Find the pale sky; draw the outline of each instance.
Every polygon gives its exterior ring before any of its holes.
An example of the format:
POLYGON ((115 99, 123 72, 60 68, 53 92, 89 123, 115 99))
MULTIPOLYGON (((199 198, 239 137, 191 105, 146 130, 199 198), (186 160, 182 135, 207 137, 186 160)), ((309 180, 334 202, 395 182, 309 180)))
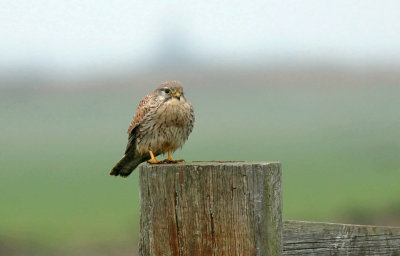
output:
POLYGON ((282 1, 167 1, 89 0, 76 1, 48 0, 1 0, 0 5, 0 65, 5 66, 39 62, 43 65, 48 65, 60 67, 79 67, 126 62, 134 63, 153 56, 160 47, 166 34, 173 32, 183 32, 182 39, 193 54, 206 58, 214 58, 229 61, 250 60, 254 58, 265 59, 277 57, 316 58, 336 58, 352 61, 370 61, 376 59, 400 62, 400 1, 394 0, 380 1, 362 0, 358 1, 344 0, 325 1, 319 0, 282 1))

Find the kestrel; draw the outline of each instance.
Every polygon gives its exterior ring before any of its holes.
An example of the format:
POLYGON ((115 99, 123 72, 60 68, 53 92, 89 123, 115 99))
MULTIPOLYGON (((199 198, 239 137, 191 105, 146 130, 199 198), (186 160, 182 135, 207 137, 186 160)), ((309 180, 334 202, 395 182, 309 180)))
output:
POLYGON ((152 164, 161 163, 175 163, 183 160, 172 160, 171 153, 182 147, 191 132, 192 132, 195 118, 193 108, 191 104, 185 97, 181 83, 177 81, 167 81, 158 86, 158 88, 143 98, 140 102, 136 112, 128 130, 129 138, 124 157, 119 161, 111 171, 110 175, 126 177, 141 163, 145 161, 152 164), (168 152, 168 158, 163 161, 158 161, 155 157, 168 152))

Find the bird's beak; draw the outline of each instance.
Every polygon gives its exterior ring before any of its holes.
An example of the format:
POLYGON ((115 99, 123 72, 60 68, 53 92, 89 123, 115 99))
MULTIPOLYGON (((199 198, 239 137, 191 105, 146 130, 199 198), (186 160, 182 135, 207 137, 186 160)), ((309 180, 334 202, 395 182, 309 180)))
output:
POLYGON ((176 91, 172 93, 172 96, 178 99, 179 100, 180 100, 181 92, 180 91, 176 91))

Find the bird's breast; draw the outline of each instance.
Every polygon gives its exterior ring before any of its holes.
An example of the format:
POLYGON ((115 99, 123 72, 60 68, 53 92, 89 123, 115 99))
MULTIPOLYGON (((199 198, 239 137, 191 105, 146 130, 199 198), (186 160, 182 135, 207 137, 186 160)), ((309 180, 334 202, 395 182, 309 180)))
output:
POLYGON ((183 101, 180 101, 174 98, 170 100, 163 104, 157 112, 158 112, 158 117, 161 122, 163 126, 173 126, 180 127, 185 126, 189 122, 190 114, 190 107, 188 103, 183 101))
POLYGON ((174 151, 182 146, 187 139, 193 127, 194 116, 193 115, 193 110, 190 104, 183 100, 171 99, 158 107, 156 111, 152 112, 152 114, 146 117, 146 121, 141 124, 138 134, 138 150, 141 152, 146 152, 150 150, 157 154, 163 153, 169 150, 174 151))

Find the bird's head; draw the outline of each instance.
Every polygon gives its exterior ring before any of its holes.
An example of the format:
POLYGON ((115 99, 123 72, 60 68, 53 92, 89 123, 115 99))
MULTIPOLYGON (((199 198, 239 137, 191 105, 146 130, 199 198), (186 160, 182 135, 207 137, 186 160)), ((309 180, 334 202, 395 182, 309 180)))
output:
POLYGON ((184 100, 183 89, 183 88, 180 82, 176 81, 168 81, 161 84, 160 85, 156 90, 157 94, 162 97, 166 100, 174 99, 181 100, 182 97, 184 100))

